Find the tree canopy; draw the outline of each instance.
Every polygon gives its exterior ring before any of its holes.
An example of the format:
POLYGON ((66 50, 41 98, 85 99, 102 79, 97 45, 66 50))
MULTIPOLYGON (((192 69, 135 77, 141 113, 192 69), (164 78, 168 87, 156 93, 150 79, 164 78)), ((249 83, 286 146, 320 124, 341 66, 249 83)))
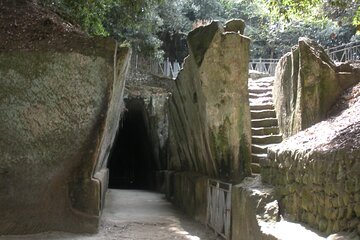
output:
POLYGON ((247 23, 245 34, 252 39, 251 57, 278 57, 295 44, 299 36, 307 36, 314 39, 325 46, 330 46, 348 42, 360 38, 354 34, 360 25, 360 0, 80 0, 76 1, 70 0, 38 0, 44 5, 50 7, 71 21, 78 24, 91 35, 111 36, 121 41, 127 41, 138 51, 154 56, 161 57, 163 53, 161 49, 163 42, 168 40, 162 36, 171 36, 189 32, 192 28, 193 23, 199 20, 215 20, 225 21, 232 18, 242 18, 247 23))

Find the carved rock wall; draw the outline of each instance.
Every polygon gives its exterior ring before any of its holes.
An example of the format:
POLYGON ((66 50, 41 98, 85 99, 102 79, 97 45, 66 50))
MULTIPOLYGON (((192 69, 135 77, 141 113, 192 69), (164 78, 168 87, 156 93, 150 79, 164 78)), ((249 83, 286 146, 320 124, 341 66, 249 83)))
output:
POLYGON ((338 67, 331 61, 323 49, 312 40, 305 38, 300 38, 298 45, 289 53, 283 56, 280 60, 276 70, 273 92, 275 109, 278 117, 280 130, 284 138, 291 136, 302 130, 307 128, 318 122, 325 119, 328 112, 337 100, 344 90, 360 80, 360 76, 350 69, 338 67))
POLYGON ((0 53, 0 204, 1 217, 0 222, 0 234, 18 234, 54 230, 76 232, 96 232, 102 207, 101 200, 107 187, 107 173, 105 161, 116 133, 122 108, 122 96, 129 55, 129 49, 119 49, 115 41, 98 39, 89 41, 93 47, 85 52, 81 48, 63 51, 17 51, 0 53))
POLYGON ((172 154, 169 163, 169 169, 201 173, 208 176, 236 182, 250 174, 250 146, 251 142, 250 115, 247 84, 248 74, 249 39, 236 32, 225 32, 216 21, 207 26, 196 29, 189 34, 188 41, 190 53, 185 62, 184 67, 175 82, 175 89, 170 100, 169 125, 169 134, 172 154))

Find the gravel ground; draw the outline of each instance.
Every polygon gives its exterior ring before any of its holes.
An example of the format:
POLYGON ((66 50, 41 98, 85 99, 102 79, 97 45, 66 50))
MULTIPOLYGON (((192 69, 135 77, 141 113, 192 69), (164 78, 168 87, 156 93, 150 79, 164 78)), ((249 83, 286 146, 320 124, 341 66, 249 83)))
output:
POLYGON ((50 232, 30 235, 16 236, 1 236, 0 240, 20 240, 24 239, 41 240, 96 240, 117 240, 121 239, 128 240, 200 240, 219 240, 214 232, 197 222, 184 215, 167 202, 162 194, 145 191, 135 190, 116 190, 110 189, 107 194, 106 201, 101 224, 98 234, 75 234, 59 232, 50 232))

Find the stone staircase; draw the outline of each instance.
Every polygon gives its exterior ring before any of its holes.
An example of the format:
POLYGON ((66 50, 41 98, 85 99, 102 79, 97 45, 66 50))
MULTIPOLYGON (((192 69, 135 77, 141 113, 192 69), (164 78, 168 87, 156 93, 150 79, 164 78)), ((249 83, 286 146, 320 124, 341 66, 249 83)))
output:
POLYGON ((267 148, 282 141, 282 137, 279 133, 278 120, 277 122, 276 113, 274 109, 272 95, 272 88, 274 77, 267 77, 255 80, 249 79, 249 98, 251 115, 252 137, 252 163, 251 165, 253 174, 260 173, 260 162, 267 159, 267 148))

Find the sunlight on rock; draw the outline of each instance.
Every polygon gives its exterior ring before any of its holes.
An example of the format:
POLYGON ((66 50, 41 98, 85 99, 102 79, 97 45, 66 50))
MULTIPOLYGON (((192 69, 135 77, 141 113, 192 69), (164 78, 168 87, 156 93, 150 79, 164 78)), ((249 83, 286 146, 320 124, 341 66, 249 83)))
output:
POLYGON ((274 224, 266 224, 265 222, 261 222, 260 225, 262 227, 262 231, 267 234, 269 234, 276 237, 277 239, 282 240, 289 239, 289 236, 292 236, 291 239, 294 240, 313 239, 311 240, 324 240, 325 238, 319 235, 316 231, 312 230, 306 228, 300 224, 287 221, 283 219, 281 221, 274 224), (296 235, 293 234, 296 232, 296 235))

